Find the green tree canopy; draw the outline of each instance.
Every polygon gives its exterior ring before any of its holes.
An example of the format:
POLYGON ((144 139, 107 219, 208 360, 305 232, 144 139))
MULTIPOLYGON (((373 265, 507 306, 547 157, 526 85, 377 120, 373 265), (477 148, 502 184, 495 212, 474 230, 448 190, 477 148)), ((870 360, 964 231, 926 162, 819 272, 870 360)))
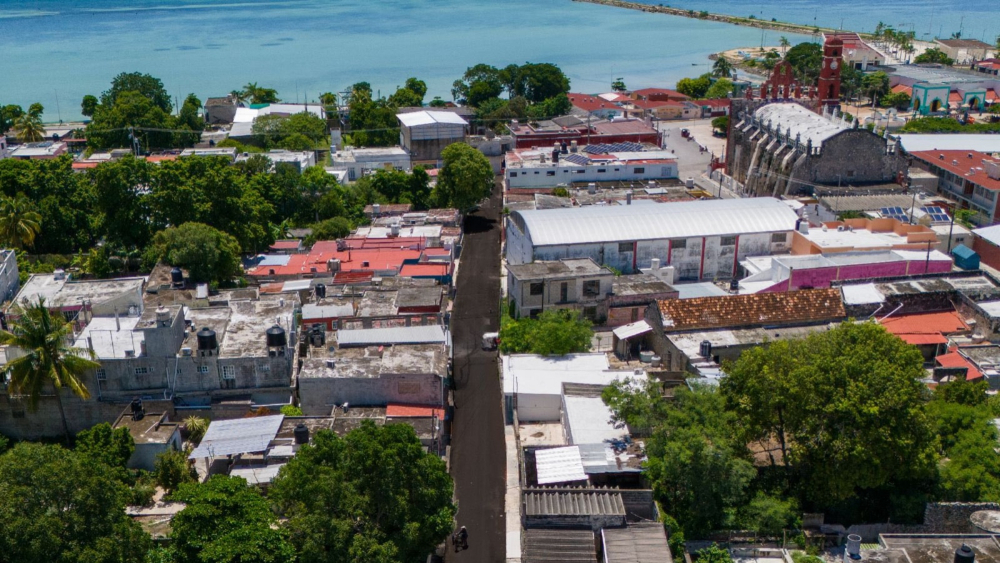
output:
POLYGON ((185 483, 171 495, 173 499, 186 503, 186 507, 173 518, 171 526, 172 549, 175 563, 291 563, 295 561, 295 550, 289 542, 285 531, 276 525, 277 519, 263 495, 255 488, 249 487, 243 478, 215 475, 204 483, 185 483))
POLYGON ((215 281, 220 282, 230 280, 241 272, 239 245, 235 238, 205 224, 189 222, 157 233, 153 239, 153 250, 156 256, 167 264, 187 269, 192 281, 201 282, 215 281))
POLYGON ((41 230, 42 217, 36 210, 32 202, 24 194, 19 194, 13 198, 0 196, 0 243, 7 248, 21 249, 32 246, 35 239, 41 230))
POLYGON ((435 199, 438 206, 445 207, 454 207, 463 212, 469 211, 483 199, 488 197, 493 189, 494 177, 492 166, 487 158, 478 150, 464 143, 455 143, 446 147, 442 152, 443 164, 435 191, 435 199))
POLYGON ((335 217, 311 225, 312 233, 306 238, 305 243, 311 245, 318 241, 336 240, 347 237, 353 230, 353 226, 347 218, 343 217, 335 217))
POLYGON ((808 42, 804 42, 791 47, 786 53, 784 59, 791 64, 796 77, 802 84, 813 84, 818 79, 822 63, 823 52, 822 46, 816 43, 808 42))
POLYGON ((728 78, 732 76, 733 66, 727 58, 720 55, 713 64, 713 70, 712 72, 713 76, 728 78))
POLYGON ((874 323, 847 323, 827 331, 813 333, 804 340, 780 341, 744 352, 736 362, 725 363, 721 388, 728 405, 736 415, 737 428, 746 442, 776 438, 782 446, 784 463, 800 473, 809 498, 821 502, 838 501, 854 495, 860 489, 873 489, 900 480, 932 476, 936 461, 933 438, 923 407, 923 360, 918 350, 874 323))
POLYGON ((380 426, 366 420, 362 425, 342 438, 329 431, 318 431, 310 445, 304 446, 280 472, 268 496, 288 519, 287 528, 298 551, 300 563, 375 561, 382 563, 421 562, 451 531, 456 508, 452 502, 453 484, 443 461, 434 455, 425 453, 412 427, 403 423, 380 426))
POLYGON ((125 469, 135 449, 134 441, 128 429, 124 428, 113 429, 109 423, 102 423, 78 433, 75 446, 75 451, 80 454, 102 463, 111 468, 125 469))
POLYGON ((730 97, 734 89, 734 85, 732 81, 727 78, 718 78, 705 93, 704 96, 707 99, 717 99, 730 97))
POLYGON ((669 515, 675 518, 686 537, 697 537, 731 523, 732 510, 744 503, 748 484, 755 475, 746 447, 735 432, 735 416, 725 408, 725 400, 714 387, 694 385, 692 389, 677 387, 673 403, 663 401, 661 387, 651 380, 642 385, 630 380, 616 382, 604 390, 602 397, 614 413, 616 420, 649 436, 646 442, 647 461, 643 469, 653 488, 654 494, 669 515))
POLYGON ((89 117, 93 116, 99 103, 99 101, 97 97, 93 95, 85 95, 82 100, 81 105, 81 112, 84 116, 89 117))
POLYGON ((150 546, 149 536, 124 512, 128 490, 96 460, 58 446, 29 443, 20 443, 0 457, 0 545, 4 559, 21 563, 143 563, 150 546))
POLYGON ((934 47, 926 50, 912 60, 915 64, 934 63, 947 65, 951 65, 955 62, 945 53, 938 48, 934 47))
POLYGON ((241 97, 253 104, 275 103, 279 102, 278 94, 275 89, 260 87, 255 81, 244 86, 241 92, 241 97))
POLYGON ((696 78, 685 78, 678 81, 675 90, 692 98, 699 99, 704 98, 706 93, 712 87, 710 75, 706 74, 696 78))
POLYGON ((505 353, 530 353, 546 355, 560 355, 590 351, 593 334, 590 321, 581 318, 575 310, 553 310, 543 312, 536 320, 528 318, 506 321, 500 332, 500 350, 505 353))
POLYGON ((173 107, 170 96, 163 85, 161 80, 150 75, 137 72, 122 72, 112 80, 111 87, 101 94, 101 104, 109 107, 115 105, 121 95, 127 92, 133 92, 148 100, 154 106, 168 114, 172 111, 173 107))

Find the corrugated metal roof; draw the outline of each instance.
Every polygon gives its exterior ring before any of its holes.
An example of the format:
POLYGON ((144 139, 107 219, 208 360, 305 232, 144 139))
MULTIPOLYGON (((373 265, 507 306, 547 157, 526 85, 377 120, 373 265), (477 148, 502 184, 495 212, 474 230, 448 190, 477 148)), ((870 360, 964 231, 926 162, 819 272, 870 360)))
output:
POLYGON ((602 530, 602 541, 604 549, 605 563, 671 563, 672 559, 664 527, 658 523, 639 523, 631 525, 626 528, 606 528, 602 530))
POLYGON ((523 533, 523 553, 521 559, 522 563, 597 563, 596 552, 593 532, 589 530, 547 529, 526 529, 523 533))
POLYGON ((611 491, 605 492, 588 491, 584 492, 572 492, 564 490, 556 492, 525 492, 525 516, 580 516, 603 515, 625 516, 625 509, 620 493, 611 491))
POLYGON ((273 415, 258 417, 215 421, 211 422, 199 446, 189 455, 189 459, 216 457, 246 453, 264 452, 279 431, 284 415, 273 415))
POLYGON ((371 329, 345 330, 338 331, 337 338, 339 346, 359 346, 405 344, 422 344, 443 343, 447 341, 444 329, 438 325, 429 325, 427 326, 395 327, 371 329))
POLYGON ((644 320, 624 325, 613 330, 614 335, 622 340, 650 332, 652 329, 648 323, 644 320))
POLYGON ((535 460, 538 484, 543 485, 547 484, 586 480, 579 448, 575 446, 539 450, 535 452, 535 460))
POLYGON ((303 320, 325 318, 336 318, 353 316, 354 312, 353 305, 349 304, 331 305, 325 305, 307 304, 302 307, 302 316, 303 320))
POLYGON ((417 112, 397 114, 397 117, 403 125, 409 127, 439 124, 468 125, 468 122, 460 116, 453 112, 429 111, 419 111, 417 112))
POLYGON ((847 129, 849 125, 828 118, 812 111, 796 103, 776 103, 765 105, 756 110, 755 117, 763 123, 768 123, 783 134, 790 130, 792 140, 799 136, 801 143, 805 144, 811 139, 813 147, 820 147, 822 142, 847 129))
POLYGON ((538 246, 645 240, 678 239, 695 237, 792 231, 798 216, 786 205, 776 198, 737 199, 660 203, 653 205, 588 206, 577 208, 513 211, 514 221, 523 224, 534 245, 538 246))

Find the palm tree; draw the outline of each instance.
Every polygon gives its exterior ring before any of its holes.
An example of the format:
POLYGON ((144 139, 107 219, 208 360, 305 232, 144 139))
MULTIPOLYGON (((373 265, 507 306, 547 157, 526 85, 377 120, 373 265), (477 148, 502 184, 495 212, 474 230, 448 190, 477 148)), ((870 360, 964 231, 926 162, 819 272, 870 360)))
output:
POLYGON ((779 42, 779 44, 782 49, 782 56, 784 56, 790 46, 790 43, 786 36, 781 36, 779 42))
POLYGON ((70 437, 69 428, 59 390, 65 386, 82 399, 90 398, 90 394, 81 378, 86 372, 99 368, 100 364, 85 356, 94 356, 89 350, 72 347, 69 343, 73 327, 59 315, 53 315, 46 306, 42 297, 37 302, 26 306, 18 306, 10 332, 0 330, 0 343, 17 349, 22 355, 8 361, 6 368, 9 378, 9 391, 11 395, 26 395, 33 411, 37 409, 39 398, 48 385, 53 385, 66 439, 70 437))
POLYGON ((717 77, 727 77, 731 76, 733 68, 731 63, 724 56, 720 55, 713 65, 713 75, 717 77))
POLYGON ((43 140, 45 131, 40 115, 29 112, 20 116, 14 123, 13 129, 17 132, 18 139, 25 143, 32 142, 37 142, 43 140))
POLYGON ((40 214, 35 211, 30 201, 23 194, 19 194, 14 198, 0 197, 0 242, 9 248, 22 249, 27 246, 31 246, 35 238, 40 231, 42 218, 40 214))
POLYGON ((234 90, 230 92, 230 96, 234 99, 237 105, 241 104, 242 102, 246 101, 246 96, 242 90, 234 90))
POLYGON ((252 82, 244 86, 242 92, 243 98, 251 103, 256 103, 256 98, 260 97, 259 96, 260 88, 256 82, 252 82))

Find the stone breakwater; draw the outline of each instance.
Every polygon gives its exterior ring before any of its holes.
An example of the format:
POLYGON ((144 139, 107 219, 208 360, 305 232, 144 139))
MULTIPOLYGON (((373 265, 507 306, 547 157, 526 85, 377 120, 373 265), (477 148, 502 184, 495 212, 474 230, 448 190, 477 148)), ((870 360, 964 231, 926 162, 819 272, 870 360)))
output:
POLYGON ((653 13, 659 13, 696 19, 771 30, 782 32, 801 34, 814 34, 839 31, 844 32, 849 30, 835 30, 831 28, 819 27, 759 19, 754 19, 687 9, 676 8, 663 5, 656 5, 620 0, 572 0, 576 2, 582 2, 653 13))

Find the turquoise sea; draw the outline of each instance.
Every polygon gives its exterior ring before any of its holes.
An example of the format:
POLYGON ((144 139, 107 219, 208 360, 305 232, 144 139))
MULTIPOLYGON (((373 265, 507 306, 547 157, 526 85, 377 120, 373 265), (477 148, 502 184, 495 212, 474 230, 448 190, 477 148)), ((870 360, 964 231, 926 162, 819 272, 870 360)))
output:
MULTIPOLYGON (((43 102, 46 121, 78 119, 81 96, 104 91, 113 76, 122 71, 144 71, 162 79, 170 92, 180 98, 192 92, 203 98, 222 94, 252 81, 277 89, 284 100, 316 99, 321 92, 341 90, 364 79, 386 94, 413 75, 427 81, 432 95, 450 99, 450 85, 468 66, 481 62, 497 65, 528 62, 555 62, 571 77, 573 91, 605 91, 615 77, 622 77, 629 87, 671 86, 677 79, 707 71, 709 53, 736 47, 777 43, 778 33, 560 0, 0 0, 0 104, 43 102)), ((872 27, 879 19, 898 25, 903 18, 920 32, 936 25, 964 27, 975 35, 1000 33, 1000 0, 883 0, 877 4, 853 0, 674 0, 674 5, 735 14, 808 22, 815 17, 820 25, 838 25, 846 17, 845 27, 872 27), (964 22, 954 7, 961 5, 964 22)), ((789 36, 793 42, 811 39, 789 36)))

